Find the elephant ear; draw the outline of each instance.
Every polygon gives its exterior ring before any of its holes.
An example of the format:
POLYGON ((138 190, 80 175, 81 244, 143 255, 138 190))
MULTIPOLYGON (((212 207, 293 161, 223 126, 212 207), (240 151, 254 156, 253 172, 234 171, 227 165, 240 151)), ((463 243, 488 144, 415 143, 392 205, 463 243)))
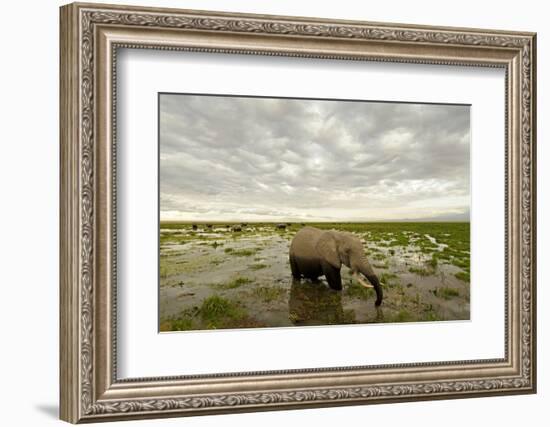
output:
POLYGON ((319 238, 316 247, 319 255, 329 263, 332 267, 339 269, 341 268, 341 261, 339 255, 335 238, 330 233, 326 232, 319 238))

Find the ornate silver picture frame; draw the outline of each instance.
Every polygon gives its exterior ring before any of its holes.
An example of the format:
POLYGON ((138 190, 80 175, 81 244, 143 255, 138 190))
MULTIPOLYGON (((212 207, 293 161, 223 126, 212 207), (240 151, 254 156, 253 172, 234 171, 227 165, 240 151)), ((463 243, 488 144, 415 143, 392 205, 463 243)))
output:
POLYGON ((77 3, 61 7, 60 72, 61 203, 60 208, 60 418, 71 423, 299 408, 530 393, 536 392, 536 115, 536 35, 532 33, 345 21, 77 3), (504 69, 505 128, 502 148, 505 152, 505 210, 504 293, 504 358, 317 368, 162 377, 121 379, 117 374, 117 338, 116 129, 117 50, 123 48, 273 56, 455 66, 492 67, 504 69))

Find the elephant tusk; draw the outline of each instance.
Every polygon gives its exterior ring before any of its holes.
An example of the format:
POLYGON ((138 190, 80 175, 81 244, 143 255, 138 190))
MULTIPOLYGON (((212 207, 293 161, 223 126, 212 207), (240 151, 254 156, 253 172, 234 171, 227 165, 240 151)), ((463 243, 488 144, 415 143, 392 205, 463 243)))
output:
POLYGON ((366 282, 362 279, 360 277, 357 273, 354 273, 353 276, 363 287, 368 288, 373 288, 375 287, 371 284, 366 282))

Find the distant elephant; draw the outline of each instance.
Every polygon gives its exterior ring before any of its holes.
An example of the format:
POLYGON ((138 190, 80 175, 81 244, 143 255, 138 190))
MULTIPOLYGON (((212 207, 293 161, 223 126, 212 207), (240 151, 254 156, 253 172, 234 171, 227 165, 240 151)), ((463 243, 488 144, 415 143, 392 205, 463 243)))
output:
POLYGON ((282 230, 286 229, 286 224, 282 223, 280 223, 276 225, 276 228, 282 230))
POLYGON ((241 226, 237 225, 236 225, 232 227, 232 231, 235 232, 241 232, 242 230, 241 226))
POLYGON ((292 276, 296 279, 303 277, 314 280, 323 275, 325 276, 330 287, 335 290, 342 290, 342 285, 340 271, 342 264, 350 268, 353 276, 362 286, 374 288, 377 297, 374 305, 379 306, 382 302, 383 294, 379 279, 374 272, 364 253, 363 246, 359 238, 351 233, 332 230, 322 230, 307 226, 298 231, 291 242, 289 254, 292 276), (358 274, 364 275, 372 285, 367 284, 358 274))

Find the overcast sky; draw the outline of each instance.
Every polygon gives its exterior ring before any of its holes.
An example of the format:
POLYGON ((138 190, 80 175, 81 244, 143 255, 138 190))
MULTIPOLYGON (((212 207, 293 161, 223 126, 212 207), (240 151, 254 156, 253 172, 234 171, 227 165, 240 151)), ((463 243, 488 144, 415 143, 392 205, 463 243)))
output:
POLYGON ((365 221, 388 220, 469 220, 470 204, 470 106, 254 98, 161 94, 160 99, 160 200, 161 220, 280 221, 365 221))

